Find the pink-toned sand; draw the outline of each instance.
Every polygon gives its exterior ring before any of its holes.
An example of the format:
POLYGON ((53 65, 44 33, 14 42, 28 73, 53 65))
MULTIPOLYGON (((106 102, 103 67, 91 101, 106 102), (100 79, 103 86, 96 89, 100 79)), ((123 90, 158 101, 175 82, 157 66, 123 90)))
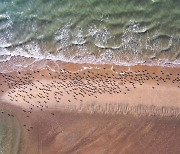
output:
POLYGON ((180 136, 180 123, 179 119, 180 109, 180 71, 178 67, 142 66, 132 66, 130 67, 110 65, 74 64, 70 63, 56 62, 46 61, 47 66, 42 69, 25 69, 19 72, 4 73, 0 74, 0 98, 3 111, 10 112, 13 118, 17 118, 25 131, 27 141, 32 143, 33 153, 121 153, 150 153, 178 153, 180 144, 179 140, 180 136), (55 68, 53 71, 48 68, 55 68))

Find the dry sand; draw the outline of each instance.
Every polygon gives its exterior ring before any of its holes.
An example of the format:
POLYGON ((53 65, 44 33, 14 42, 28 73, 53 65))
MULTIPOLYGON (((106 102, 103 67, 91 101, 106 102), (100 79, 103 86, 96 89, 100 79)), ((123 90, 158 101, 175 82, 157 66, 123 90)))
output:
MULTIPOLYGON (((18 72, 4 73, 0 74, 0 96, 2 115, 18 120, 23 133, 22 138, 27 147, 19 152, 23 154, 25 149, 27 153, 43 153, 47 154, 56 153, 180 153, 180 122, 179 118, 180 110, 180 71, 178 66, 173 68, 156 66, 138 66, 126 67, 107 65, 77 64, 58 62, 54 63, 50 61, 46 61, 46 66, 42 69, 34 68, 32 69, 28 68, 18 72), (53 72, 50 68, 54 68, 53 72)), ((0 66, 8 64, 4 63, 0 66)))

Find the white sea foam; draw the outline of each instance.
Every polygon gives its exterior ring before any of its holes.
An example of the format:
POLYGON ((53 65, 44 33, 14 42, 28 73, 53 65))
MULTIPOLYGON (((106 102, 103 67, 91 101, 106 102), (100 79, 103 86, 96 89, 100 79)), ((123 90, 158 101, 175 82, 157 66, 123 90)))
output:
POLYGON ((83 30, 80 28, 78 28, 75 32, 75 34, 72 34, 72 44, 78 45, 82 45, 86 43, 86 40, 83 34, 83 30))
MULTIPOLYGON (((10 32, 5 32, 9 35, 4 35, 0 36, 0 62, 10 61, 11 57, 15 57, 19 56, 29 58, 33 58, 37 61, 48 59, 55 61, 59 60, 62 61, 76 63, 81 63, 104 64, 112 64, 128 66, 140 64, 153 65, 165 65, 172 66, 180 64, 179 60, 173 60, 171 61, 167 58, 160 59, 155 61, 150 59, 153 55, 156 59, 156 53, 161 52, 162 47, 158 40, 151 44, 150 43, 150 38, 147 32, 146 41, 139 34, 147 28, 141 26, 138 22, 130 21, 129 25, 125 28, 121 40, 121 44, 112 46, 108 46, 108 42, 112 37, 112 35, 106 27, 99 28, 94 25, 89 27, 88 34, 84 34, 83 30, 79 27, 76 28, 76 32, 72 33, 71 27, 70 23, 65 25, 57 30, 55 34, 54 39, 56 43, 57 49, 57 53, 53 54, 48 53, 51 51, 42 51, 41 47, 37 41, 31 41, 28 43, 20 43, 15 47, 9 47, 12 45, 7 40, 12 37, 10 32), (143 53, 144 49, 145 49, 151 52, 150 58, 144 61, 141 57, 143 53), (72 53, 69 49, 71 48, 73 44, 76 46, 76 51, 72 53), (88 39, 90 39, 90 47, 87 45, 88 39), (99 56, 93 53, 98 51, 99 56), (129 54, 132 57, 128 57, 129 54)), ((168 40, 171 47, 173 39, 168 40)), ((16 68, 21 67, 20 66, 13 66, 16 68)))
POLYGON ((47 53, 42 55, 41 50, 37 42, 31 42, 31 44, 24 45, 17 47, 12 51, 9 50, 5 48, 0 48, 0 60, 1 62, 8 61, 12 58, 10 57, 17 57, 19 56, 29 58, 34 58, 36 61, 43 60, 47 59, 55 61, 59 60, 62 61, 76 63, 83 63, 102 64, 114 64, 128 66, 140 64, 157 65, 179 65, 180 63, 180 61, 178 60, 170 62, 169 63, 168 59, 159 59, 159 60, 155 62, 154 61, 144 62, 146 61, 136 59, 129 61, 118 60, 118 59, 115 54, 112 50, 108 49, 104 52, 98 57, 93 56, 95 55, 85 55, 79 58, 76 58, 76 56, 67 57, 62 53, 61 52, 55 55, 47 53))
POLYGON ((91 26, 90 26, 89 30, 89 34, 94 40, 95 47, 96 46, 100 48, 106 48, 108 40, 112 37, 111 34, 105 26, 102 30, 102 27, 101 29, 96 27, 95 25, 91 26))

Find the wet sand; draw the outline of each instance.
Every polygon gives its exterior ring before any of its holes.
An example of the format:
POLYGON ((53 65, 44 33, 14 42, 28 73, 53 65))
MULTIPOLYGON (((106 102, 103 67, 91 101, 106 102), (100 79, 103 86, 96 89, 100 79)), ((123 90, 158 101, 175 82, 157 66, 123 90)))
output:
MULTIPOLYGON (((145 153, 149 154, 153 153, 158 154, 168 153, 166 154, 173 153, 178 154, 180 151, 179 147, 180 145, 180 119, 176 117, 144 116, 139 117, 130 115, 122 115, 92 114, 72 112, 50 111, 46 111, 42 112, 37 111, 33 112, 33 116, 29 118, 25 118, 21 112, 22 108, 12 106, 8 108, 12 108, 11 112, 17 116, 15 117, 8 117, 8 115, 2 115, 5 117, 18 119, 20 127, 23 132, 21 135, 21 140, 18 140, 16 136, 13 136, 15 140, 22 144, 11 144, 11 150, 13 154, 15 153, 13 149, 18 149, 18 152, 24 154, 24 153, 31 154, 48 154, 55 153, 56 154, 77 153, 130 153, 128 154, 134 153, 141 154, 145 153), (27 132, 27 127, 31 130, 27 132), (25 123, 28 126, 24 126, 25 123), (32 130, 30 126, 33 126, 32 130), (50 114, 53 112, 54 115, 50 114)), ((13 128, 12 133, 17 133, 13 128)))
MULTIPOLYGON (((179 117, 180 111, 180 72, 179 67, 141 66, 137 66, 127 67, 123 66, 79 64, 46 61, 46 67, 40 69, 36 68, 28 68, 18 72, 4 73, 0 73, 0 87, 1 115, 18 119, 25 141, 30 144, 24 148, 28 151, 31 150, 35 153, 134 153, 171 153, 180 153, 180 121, 179 117)), ((8 64, 3 63, 1 67, 8 64)))

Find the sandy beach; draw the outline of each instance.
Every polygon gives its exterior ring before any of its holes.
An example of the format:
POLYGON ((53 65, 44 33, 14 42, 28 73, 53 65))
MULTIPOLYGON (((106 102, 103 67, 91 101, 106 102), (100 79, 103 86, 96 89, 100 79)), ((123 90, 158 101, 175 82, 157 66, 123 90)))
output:
MULTIPOLYGON (((55 63, 47 60, 43 62, 38 62, 34 65, 39 66, 45 63, 45 67, 28 67, 20 71, 15 71, 0 74, 0 92, 1 116, 19 120, 19 126, 22 130, 22 138, 27 146, 19 151, 24 154, 24 150, 29 150, 34 153, 41 153, 45 154, 58 153, 145 153, 175 153, 179 153, 180 140, 180 121, 179 117, 180 113, 180 71, 178 67, 145 66, 141 65, 133 66, 101 65, 64 63, 59 61, 55 63), (27 143, 32 143, 30 147, 27 143)), ((0 65, 8 66, 9 65, 5 62, 0 65)), ((14 145, 17 147, 22 145, 14 145)))

